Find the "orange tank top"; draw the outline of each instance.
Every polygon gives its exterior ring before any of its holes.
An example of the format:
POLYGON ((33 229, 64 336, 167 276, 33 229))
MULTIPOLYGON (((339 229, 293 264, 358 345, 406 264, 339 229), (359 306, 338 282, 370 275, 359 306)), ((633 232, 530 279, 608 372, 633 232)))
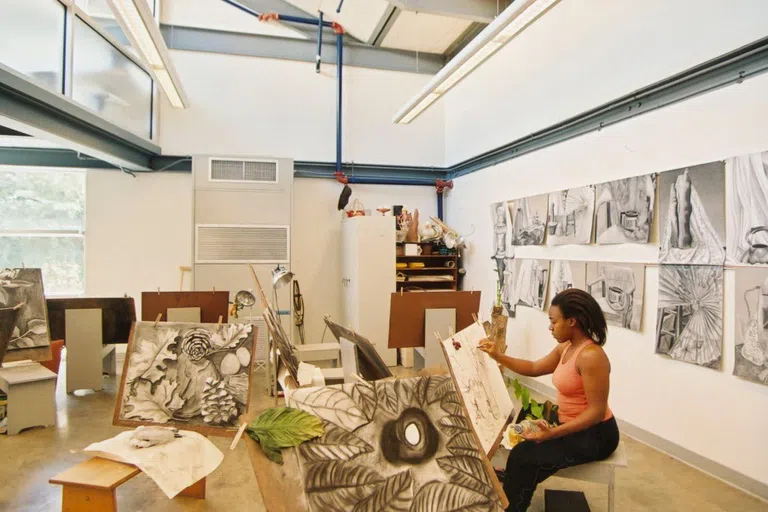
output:
MULTIPOLYGON (((553 374, 552 381, 557 390, 558 418, 561 423, 565 423, 574 419, 586 410, 588 404, 582 378, 576 366, 577 358, 582 350, 594 342, 589 341, 571 353, 567 362, 562 362, 571 347, 570 341, 562 354, 560 361, 553 374)), ((609 419, 613 416, 610 408, 606 408, 604 421, 609 419)))

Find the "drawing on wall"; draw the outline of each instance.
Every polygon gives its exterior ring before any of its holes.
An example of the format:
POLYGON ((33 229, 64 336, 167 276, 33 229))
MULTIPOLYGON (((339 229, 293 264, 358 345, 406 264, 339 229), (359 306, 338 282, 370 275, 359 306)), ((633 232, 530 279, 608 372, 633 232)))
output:
POLYGON ((215 433, 216 429, 236 429, 239 425, 239 417, 247 411, 250 394, 250 373, 254 353, 255 327, 247 324, 219 324, 137 322, 128 345, 115 413, 114 425, 135 426, 139 424, 174 424, 189 430, 197 430, 203 433, 215 433))
POLYGON ((587 262, 587 290, 597 301, 605 315, 608 324, 640 332, 643 301, 645 264, 639 263, 587 262))
POLYGON ((501 301, 509 317, 514 318, 516 314, 516 307, 517 301, 515 297, 515 276, 516 268, 514 254, 511 255, 514 257, 506 258, 505 260, 503 278, 503 283, 501 289, 501 301))
POLYGON ((446 375, 296 389, 288 393, 286 405, 317 415, 324 421, 325 433, 322 437, 302 444, 298 451, 305 491, 311 512, 337 510, 374 511, 385 510, 476 510, 501 511, 507 504, 497 478, 471 431, 451 378, 446 375))
POLYGON ((660 207, 661 234, 659 262, 671 264, 723 264, 725 260, 725 207, 723 191, 725 186, 724 162, 709 163, 661 173, 659 177, 660 191, 659 203, 660 207))
POLYGON ((595 189, 592 185, 549 193, 549 207, 547 245, 580 244, 590 244, 592 237, 592 230, 594 217, 595 189))
POLYGON ((652 224, 656 185, 656 174, 649 174, 600 184, 596 186, 596 201, 595 212, 596 240, 598 244, 639 243, 648 243, 652 224))
POLYGON ((493 258, 496 263, 499 284, 504 282, 505 260, 507 257, 507 235, 508 231, 507 212, 506 204, 502 202, 491 204, 491 210, 493 221, 493 258))
POLYGON ((711 368, 719 368, 722 354, 723 322, 723 266, 687 265, 661 265, 659 271, 659 292, 657 322, 657 340, 656 353, 665 354, 673 359, 711 368))
POLYGON ((522 259, 518 259, 516 262, 514 296, 516 300, 516 304, 523 305, 539 309, 543 309, 544 303, 546 297, 549 278, 550 260, 522 259))
POLYGON ((768 151, 726 159, 725 163, 726 173, 728 183, 726 187, 728 210, 726 218, 727 230, 727 259, 729 263, 749 265, 760 264, 768 264, 768 151))
POLYGON ((735 268, 735 289, 736 305, 735 309, 736 325, 735 361, 733 374, 746 379, 763 384, 768 386, 768 268, 756 267, 752 268, 735 268))
POLYGON ((24 304, 18 315, 8 343, 7 350, 43 347, 50 345, 46 304, 45 300, 41 269, 35 268, 17 268, 0 270, 0 307, 13 307, 19 304, 24 304))
POLYGON ((546 194, 512 200, 507 203, 511 222, 511 245, 515 246, 536 245, 540 245, 544 243, 546 231, 545 229, 547 220, 548 196, 546 194))
POLYGON ((586 290, 586 262, 582 261, 552 260, 550 268, 551 273, 547 303, 547 308, 551 303, 552 299, 559 293, 570 288, 574 288, 586 290))
POLYGON ((479 342, 487 337, 485 330, 476 322, 442 342, 443 348, 450 370, 463 401, 468 417, 485 453, 489 454, 495 449, 509 417, 513 414, 513 404, 498 366, 487 354, 478 348, 479 342))

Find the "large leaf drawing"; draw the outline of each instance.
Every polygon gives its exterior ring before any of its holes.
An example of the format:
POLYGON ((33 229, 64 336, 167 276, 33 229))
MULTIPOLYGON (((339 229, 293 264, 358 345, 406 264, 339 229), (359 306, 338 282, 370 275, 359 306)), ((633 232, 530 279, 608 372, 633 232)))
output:
POLYGON ((384 482, 384 478, 372 469, 359 465, 353 465, 343 462, 331 461, 329 462, 319 462, 310 465, 305 478, 305 488, 313 510, 318 511, 347 511, 372 494, 384 482))
POLYGON ((47 324, 45 320, 39 319, 30 319, 27 325, 28 332, 35 335, 42 335, 46 334, 47 330, 47 324))
POLYGON ((470 433, 470 427, 465 418, 462 416, 449 415, 442 418, 438 421, 438 426, 444 435, 450 438, 460 434, 470 433))
POLYGON ((383 486, 379 487, 372 495, 360 502, 353 508, 353 512, 408 512, 413 499, 413 479, 410 470, 405 470, 387 479, 383 486))
POLYGON ((455 455, 474 456, 478 456, 479 454, 475 440, 472 434, 468 433, 462 433, 451 438, 446 445, 450 452, 455 455))
POLYGON ((283 461, 280 449, 297 446, 306 441, 323 435, 324 431, 323 424, 319 418, 301 410, 284 407, 279 407, 266 410, 247 426, 247 431, 250 437, 259 442, 269 458, 281 465, 283 461))
POLYGON ((490 485, 488 475, 484 464, 482 460, 476 457, 462 456, 449 456, 436 459, 438 464, 449 476, 452 482, 472 489, 486 495, 492 495, 493 489, 490 485))
POLYGON ((288 405, 314 414, 325 420, 351 431, 370 422, 349 394, 338 388, 329 386, 312 390, 308 394, 300 393, 301 389, 290 396, 288 405))
POLYGON ((177 356, 173 351, 175 347, 174 340, 178 334, 177 330, 166 328, 156 328, 156 339, 140 337, 134 345, 135 349, 130 356, 126 379, 128 385, 140 377, 155 383, 163 377, 167 368, 167 361, 177 360, 177 356))
POLYGON ((455 392, 445 394, 441 402, 441 408, 449 414, 454 415, 462 415, 464 414, 459 395, 455 392))
POLYGON ((437 511, 444 512, 481 512, 495 510, 495 502, 486 496, 465 487, 449 483, 431 482, 421 488, 411 504, 410 512, 433 512, 437 511))
POLYGON ((313 441, 302 444, 299 449, 304 461, 309 462, 313 462, 325 460, 350 460, 364 453, 372 453, 373 447, 354 434, 343 429, 329 422, 324 423, 325 432, 323 436, 313 441))
POLYGON ((353 386, 351 395, 357 406, 361 409, 368 420, 372 420, 374 416, 377 404, 377 398, 373 385, 366 383, 360 383, 353 386))
POLYGON ((387 382, 382 382, 378 381, 374 383, 378 406, 382 409, 393 415, 397 415, 399 411, 398 395, 395 387, 395 383, 391 381, 387 382))
POLYGON ((171 382, 167 379, 162 379, 154 384, 145 379, 136 380, 131 388, 131 392, 124 398, 122 418, 159 423, 164 423, 170 420, 174 412, 183 406, 185 402, 176 394, 177 382, 171 382))
POLYGON ((237 346, 242 341, 248 337, 252 330, 252 325, 248 324, 226 324, 218 331, 211 333, 211 344, 214 349, 232 348, 237 346))
POLYGON ((415 391, 416 381, 413 379, 402 379, 394 381, 394 384, 397 396, 403 408, 413 407, 417 405, 415 401, 415 391))
POLYGON ((427 403, 431 404, 442 399, 447 393, 455 392, 453 381, 449 376, 435 376, 429 379, 427 389, 427 403))

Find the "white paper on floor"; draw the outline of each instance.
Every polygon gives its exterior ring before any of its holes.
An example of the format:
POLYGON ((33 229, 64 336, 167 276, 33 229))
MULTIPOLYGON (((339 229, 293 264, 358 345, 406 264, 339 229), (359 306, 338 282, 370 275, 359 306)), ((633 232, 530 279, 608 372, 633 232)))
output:
POLYGON ((180 437, 166 444, 143 448, 131 447, 130 442, 133 431, 122 432, 113 438, 89 445, 85 450, 93 455, 116 461, 135 465, 154 481, 171 500, 183 490, 213 472, 223 460, 223 454, 212 442, 199 433, 179 430, 180 437))

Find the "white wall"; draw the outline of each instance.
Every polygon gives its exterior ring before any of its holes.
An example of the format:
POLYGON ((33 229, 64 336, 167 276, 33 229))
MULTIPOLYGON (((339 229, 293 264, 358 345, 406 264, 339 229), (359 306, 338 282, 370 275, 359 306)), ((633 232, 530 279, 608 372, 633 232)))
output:
MULTIPOLYGON (((180 275, 179 267, 192 265, 192 175, 187 173, 167 173, 137 174, 136 178, 118 171, 91 170, 87 172, 86 189, 86 241, 85 248, 87 296, 121 296, 125 293, 135 298, 139 317, 140 313, 141 292, 159 289, 166 291, 179 289, 180 275)), ((189 289, 191 278, 187 272, 184 289, 189 289)))
MULTIPOLYGON (((161 104, 160 144, 165 154, 270 155, 301 160, 336 161, 336 66, 324 65, 321 74, 315 74, 314 63, 173 50, 172 58, 182 81, 191 106, 185 110, 172 109, 164 97, 161 104)), ((343 75, 343 161, 348 162, 417 165, 441 165, 444 151, 442 108, 431 109, 419 125, 403 126, 392 123, 392 114, 429 80, 429 75, 349 67, 345 65, 343 75)))
MULTIPOLYGON (((458 179, 446 202, 448 222, 462 233, 477 227, 468 252, 466 286, 484 291, 482 310, 489 311, 495 287, 494 272, 490 258, 492 251, 492 227, 490 203, 635 175, 667 170, 768 149, 768 76, 763 76, 634 119, 618 125, 498 165, 458 179)), ((765 427, 768 387, 731 376, 734 362, 734 270, 725 270, 725 312, 724 369, 717 371, 671 360, 654 354, 659 267, 647 267, 642 334, 612 327, 606 349, 612 364, 610 406, 621 419, 768 485, 765 427), (724 432, 721 422, 726 418, 752 417, 739 423, 731 435, 724 432)), ((591 246, 531 247, 517 248, 516 256, 562 259, 656 262, 658 251, 657 245, 591 246)), ((522 307, 508 329, 509 355, 536 359, 553 349, 546 313, 522 307)), ((551 378, 539 379, 551 386, 551 378)))
MULTIPOLYGON (((328 314, 335 320, 341 321, 343 312, 341 292, 341 213, 337 211, 337 201, 343 186, 331 180, 299 178, 294 181, 294 208, 292 244, 292 268, 300 284, 305 303, 305 327, 308 342, 320 342, 324 327, 323 317, 328 314)), ((375 209, 383 206, 391 208, 395 204, 403 205, 411 210, 418 209, 421 223, 438 212, 435 187, 362 185, 350 184, 353 193, 350 199, 350 205, 357 197, 373 214, 378 215, 375 209)), ((326 333, 325 342, 333 340, 331 333, 326 333)))
MULTIPOLYGON (((446 130, 446 164, 450 165, 524 136, 626 94, 768 35, 768 6, 764 0, 742 0, 731 2, 720 0, 562 0, 549 12, 477 69, 432 108, 444 103, 446 130)), ((421 124, 420 117, 413 124, 421 124)))

